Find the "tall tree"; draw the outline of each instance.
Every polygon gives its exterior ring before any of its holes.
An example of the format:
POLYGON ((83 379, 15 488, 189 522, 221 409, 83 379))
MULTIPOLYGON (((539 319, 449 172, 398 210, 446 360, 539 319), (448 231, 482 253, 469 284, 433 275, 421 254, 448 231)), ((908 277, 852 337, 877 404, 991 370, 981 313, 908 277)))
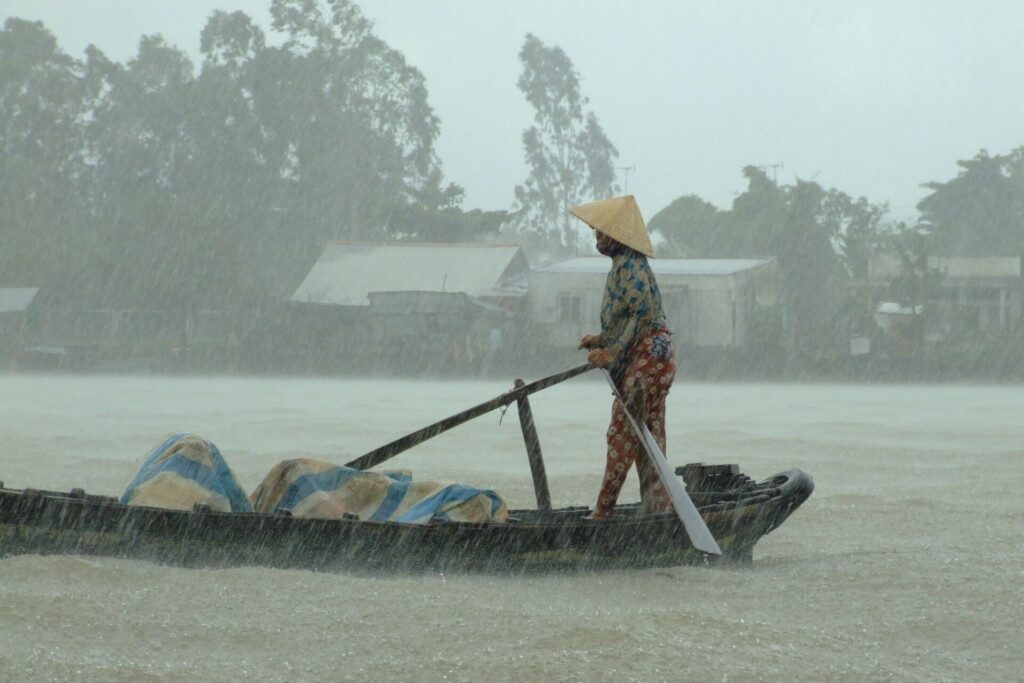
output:
POLYGON ((829 191, 822 204, 822 219, 826 232, 831 235, 838 254, 848 274, 855 278, 866 278, 868 274, 868 265, 872 256, 884 250, 891 240, 893 226, 883 223, 883 218, 888 212, 888 204, 871 204, 864 196, 855 200, 845 193, 833 188, 829 191))
POLYGON ((192 106, 195 83, 192 63, 184 53, 157 35, 142 36, 136 55, 112 75, 109 92, 96 110, 90 133, 100 174, 99 180, 105 187, 130 193, 158 190, 180 195, 194 181, 200 152, 194 133, 199 113, 192 106))
POLYGON ((42 24, 9 18, 0 33, 0 280, 4 284, 41 284, 66 293, 69 303, 194 307, 218 300, 217 291, 249 292, 255 282, 265 295, 288 296, 326 242, 332 239, 471 239, 495 231, 505 212, 462 212, 463 189, 444 180, 435 146, 440 124, 429 104, 424 76, 373 32, 371 23, 351 0, 271 0, 272 25, 285 36, 283 44, 268 47, 263 31, 244 13, 213 12, 200 36, 202 60, 199 74, 187 56, 158 35, 141 37, 137 53, 124 65, 113 63, 91 45, 83 62, 61 53, 53 36, 42 24))
POLYGON ((289 292, 306 271, 324 241, 334 239, 378 239, 396 235, 396 216, 411 205, 431 209, 447 209, 461 201, 461 187, 442 185, 442 174, 434 146, 440 124, 428 102, 424 76, 396 51, 372 33, 372 25, 349 0, 274 0, 271 6, 275 29, 287 36, 283 45, 265 49, 256 62, 252 87, 256 115, 267 134, 267 157, 276 176, 269 213, 280 220, 269 228, 271 244, 287 245, 292 256, 278 292, 289 292))
POLYGON ((722 211, 693 195, 681 197, 650 219, 650 228, 665 237, 669 251, 697 257, 777 257, 785 312, 784 318, 793 349, 799 356, 813 358, 834 349, 844 340, 844 282, 847 277, 864 277, 870 255, 888 244, 890 228, 881 221, 888 208, 884 205, 872 205, 864 198, 854 199, 835 189, 826 191, 817 183, 799 180, 793 185, 778 185, 759 168, 748 165, 743 171, 748 183, 747 189, 735 199, 730 210, 722 211))
POLYGON ((83 175, 86 171, 84 138, 80 122, 83 111, 82 64, 61 51, 52 33, 39 23, 9 17, 0 31, 0 284, 39 285, 51 290, 64 280, 69 261, 75 254, 68 221, 82 209, 79 199, 83 175))
POLYGON ((619 154, 604 132, 594 113, 583 111, 588 101, 581 93, 579 76, 565 52, 559 46, 548 46, 529 33, 519 54, 524 69, 517 84, 535 110, 534 124, 523 133, 524 153, 530 172, 524 184, 515 188, 513 228, 546 241, 557 251, 564 252, 575 248, 578 231, 568 212, 569 207, 581 202, 606 197, 616 193, 614 161, 619 154))
POLYGON ((985 150, 981 150, 973 159, 957 161, 960 170, 956 177, 944 183, 932 182, 923 186, 933 191, 918 204, 922 217, 922 224, 931 234, 933 252, 945 255, 981 256, 992 255, 1019 255, 1024 252, 1024 147, 1020 147, 1007 154, 992 156, 985 150))
POLYGON ((722 229, 728 214, 695 194, 680 196, 668 206, 657 213, 647 222, 651 232, 659 234, 665 241, 658 249, 659 256, 670 257, 686 257, 698 255, 707 257, 734 255, 733 234, 722 229))
POLYGON ((831 354, 847 352, 848 326, 843 307, 847 274, 836 249, 837 223, 826 220, 829 195, 817 183, 798 180, 795 185, 786 188, 786 208, 780 221, 774 225, 772 240, 778 256, 782 288, 782 298, 787 308, 791 344, 798 355, 811 360, 831 354))
MULTIPOLYGON (((222 216, 232 223, 239 242, 239 255, 259 290, 285 295, 286 268, 280 266, 292 261, 295 249, 288 249, 287 222, 277 198, 284 182, 275 148, 282 133, 280 126, 261 115, 262 92, 258 87, 259 76, 268 56, 264 32, 242 11, 230 13, 215 11, 201 32, 200 43, 203 61, 194 91, 193 107, 204 114, 194 132, 199 150, 201 171, 195 175, 190 191, 200 205, 220 207, 222 216)), ((304 252, 298 262, 309 258, 304 252)))

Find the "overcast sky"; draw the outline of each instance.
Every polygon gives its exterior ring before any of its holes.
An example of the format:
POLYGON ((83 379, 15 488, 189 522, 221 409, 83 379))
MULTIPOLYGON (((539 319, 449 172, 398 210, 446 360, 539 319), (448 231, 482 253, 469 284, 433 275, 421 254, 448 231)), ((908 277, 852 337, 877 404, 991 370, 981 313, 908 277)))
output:
MULTIPOLYGON (((443 124, 437 146, 447 178, 466 188, 466 208, 509 208, 514 186, 526 177, 520 136, 533 115, 515 84, 520 70, 517 55, 527 31, 566 50, 582 77, 584 93, 620 154, 619 166, 636 166, 628 181, 647 218, 682 194, 697 194, 726 209, 743 186, 742 166, 780 164, 779 182, 810 178, 875 202, 889 201, 896 218, 913 217, 923 181, 948 179, 956 173, 955 161, 985 148, 996 154, 1024 144, 1024 1, 949 1, 682 2, 678 0, 515 0, 365 0, 359 3, 381 36, 425 74, 431 103, 443 124)), ((56 35, 64 49, 78 58, 90 42, 121 63, 133 55, 140 35, 159 32, 198 61, 199 32, 213 9, 243 10, 270 32, 269 0, 0 0, 0 15, 42 20, 56 35)))

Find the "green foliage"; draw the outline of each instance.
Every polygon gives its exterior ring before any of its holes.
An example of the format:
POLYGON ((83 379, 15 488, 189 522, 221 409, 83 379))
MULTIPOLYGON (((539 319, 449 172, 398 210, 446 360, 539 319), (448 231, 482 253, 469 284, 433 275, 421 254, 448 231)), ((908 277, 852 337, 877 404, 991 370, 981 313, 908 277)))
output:
POLYGON ((825 230, 831 236, 846 272, 853 278, 862 279, 868 277, 868 265, 872 256, 883 250, 891 238, 892 230, 891 226, 881 223, 888 210, 887 204, 870 204, 864 196, 854 200, 848 195, 833 188, 828 193, 823 202, 821 219, 825 230))
POLYGON ((177 199, 165 192, 143 190, 122 198, 116 213, 109 214, 94 233, 87 273, 83 281, 90 289, 90 298, 116 308, 135 309, 197 310, 204 308, 228 309, 249 303, 253 297, 253 284, 240 257, 241 242, 229 219, 217 207, 203 206, 177 199))
POLYGON ((653 216, 647 225, 653 233, 660 233, 665 239, 665 243, 659 246, 658 255, 664 257, 690 257, 699 254, 706 256, 733 256, 732 233, 723 228, 728 214, 696 195, 685 195, 673 201, 670 205, 653 216), (691 248, 690 243, 697 245, 691 248))
POLYGON ((944 183, 932 182, 924 185, 933 192, 918 204, 922 217, 922 225, 931 232, 934 253, 939 255, 962 256, 984 256, 993 255, 1016 256, 1024 252, 1024 147, 1020 147, 1007 154, 994 156, 982 149, 973 159, 957 161, 960 170, 956 177, 944 183))
POLYGON ((50 255, 68 250, 65 220, 78 209, 73 188, 64 187, 62 179, 80 176, 82 169, 82 135, 77 123, 81 109, 80 64, 60 52, 54 37, 41 23, 9 18, 0 31, 0 277, 5 285, 37 286, 60 272, 50 255))
POLYGON ((69 304, 188 308, 242 300, 256 291, 278 297, 291 293, 326 241, 334 239, 472 239, 495 232, 504 212, 461 212, 462 188, 445 183, 434 147, 439 130, 422 74, 372 32, 372 23, 348 0, 272 0, 273 27, 286 37, 282 45, 268 46, 263 31, 244 12, 213 12, 199 37, 203 58, 199 73, 185 54, 158 35, 142 36, 137 53, 124 65, 115 64, 90 45, 82 62, 63 54, 44 25, 10 18, 0 32, 0 234, 0 276, 4 284, 40 285, 51 298, 69 304))
POLYGON ((53 35, 41 23, 9 18, 0 32, 0 124, 0 149, 9 164, 23 163, 42 173, 59 173, 72 171, 75 164, 80 162, 81 129, 78 123, 81 107, 80 63, 61 52, 53 35))
MULTIPOLYGON (((693 195, 681 197, 650 219, 650 229, 666 238, 661 254, 711 258, 777 258, 779 268, 783 306, 780 320, 791 349, 800 357, 809 358, 841 354, 847 339, 847 317, 851 303, 846 300, 845 282, 850 276, 864 277, 869 257, 885 240, 889 229, 880 222, 886 211, 885 205, 871 205, 863 198, 855 200, 835 189, 827 191, 816 183, 798 180, 793 186, 778 186, 761 170, 750 165, 742 171, 748 182, 747 190, 736 198, 731 209, 725 212, 693 195)), ((755 333, 756 345, 775 345, 771 325, 764 324, 755 333)))
MULTIPOLYGON (((893 279, 883 297, 885 301, 897 302, 905 306, 915 306, 925 304, 936 297, 941 289, 942 275, 938 271, 928 268, 928 259, 931 242, 928 234, 920 228, 912 228, 900 222, 881 244, 878 251, 895 255, 899 263, 899 274, 893 279)), ((924 310, 928 314, 930 308, 926 306, 924 310)))
POLYGON ((403 207, 396 207, 389 220, 389 230, 400 238, 418 241, 437 242, 462 242, 474 240, 484 236, 497 234, 501 225, 506 221, 508 213, 504 211, 484 211, 478 210, 464 211, 457 207, 452 207, 441 209, 429 209, 416 205, 408 205, 403 207))
POLYGON ((191 101, 194 87, 193 66, 185 54, 167 43, 158 35, 141 37, 136 56, 123 68, 109 72, 109 91, 93 112, 93 119, 88 128, 88 134, 97 163, 97 190, 112 198, 123 192, 131 193, 155 187, 179 193, 197 168, 193 165, 202 153, 192 132, 195 116, 191 101))
POLYGON ((565 253, 576 248, 577 226, 567 209, 576 204, 617 194, 614 164, 618 152, 607 137, 593 112, 583 112, 588 100, 581 94, 579 76, 565 52, 557 46, 548 46, 528 33, 519 56, 524 68, 517 85, 535 111, 534 122, 523 134, 524 152, 530 171, 524 184, 516 187, 512 221, 513 229, 532 237, 539 247, 546 246, 556 252, 565 253))

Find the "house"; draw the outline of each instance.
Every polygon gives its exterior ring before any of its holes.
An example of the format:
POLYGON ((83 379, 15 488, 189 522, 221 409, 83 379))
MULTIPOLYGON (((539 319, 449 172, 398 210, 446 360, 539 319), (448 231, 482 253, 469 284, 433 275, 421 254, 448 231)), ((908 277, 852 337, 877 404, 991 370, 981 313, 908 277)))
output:
POLYGON ((2 287, 0 291, 0 361, 8 362, 15 357, 28 340, 30 330, 33 325, 36 312, 36 299, 39 292, 39 287, 2 287))
POLYGON ((519 245, 334 242, 329 244, 290 299, 286 344, 301 351, 315 368, 394 369, 413 371, 424 368, 442 368, 446 364, 478 370, 503 352, 520 327, 525 305, 529 266, 519 245))
POLYGON ((528 264, 522 249, 516 245, 498 244, 382 243, 332 242, 325 247, 319 259, 292 296, 291 302, 343 306, 370 306, 370 294, 378 292, 422 292, 461 293, 470 297, 514 310, 521 306, 526 294, 528 264))
MULTIPOLYGON (((996 334, 1010 332, 1020 325, 1024 308, 1024 268, 1021 257, 991 256, 978 257, 928 256, 926 262, 927 274, 917 274, 918 278, 929 278, 928 284, 919 288, 925 301, 898 301, 904 305, 922 305, 927 324, 925 339, 935 341, 946 337, 954 327, 967 327, 981 333, 996 334)), ((882 305, 908 296, 905 292, 894 291, 893 283, 908 277, 899 261, 891 255, 882 254, 871 259, 866 278, 851 283, 851 288, 860 293, 867 312, 874 316, 882 305)))
POLYGON ((0 287, 0 315, 6 316, 7 314, 24 315, 28 313, 32 307, 39 292, 39 287, 0 287))
MULTIPOLYGON (((656 259, 649 261, 658 281, 666 315, 678 343, 699 347, 738 348, 747 345, 751 323, 757 309, 775 306, 778 302, 777 262, 773 259, 656 259)), ((575 347, 582 335, 600 331, 599 318, 604 287, 610 264, 606 257, 579 257, 534 269, 530 274, 528 302, 529 314, 533 322, 541 326, 550 345, 558 347, 575 347)))

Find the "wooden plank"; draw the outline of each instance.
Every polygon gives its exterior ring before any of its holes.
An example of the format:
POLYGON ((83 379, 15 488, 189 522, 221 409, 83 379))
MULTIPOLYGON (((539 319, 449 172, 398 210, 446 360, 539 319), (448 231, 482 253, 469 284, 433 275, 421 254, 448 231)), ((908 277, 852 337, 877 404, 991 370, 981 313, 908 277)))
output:
MULTIPOLYGON (((552 508, 545 467, 528 397, 524 396, 517 401, 518 414, 534 485, 538 511, 550 512, 552 508)), ((515 379, 515 388, 520 388, 526 385, 522 379, 515 379)))

